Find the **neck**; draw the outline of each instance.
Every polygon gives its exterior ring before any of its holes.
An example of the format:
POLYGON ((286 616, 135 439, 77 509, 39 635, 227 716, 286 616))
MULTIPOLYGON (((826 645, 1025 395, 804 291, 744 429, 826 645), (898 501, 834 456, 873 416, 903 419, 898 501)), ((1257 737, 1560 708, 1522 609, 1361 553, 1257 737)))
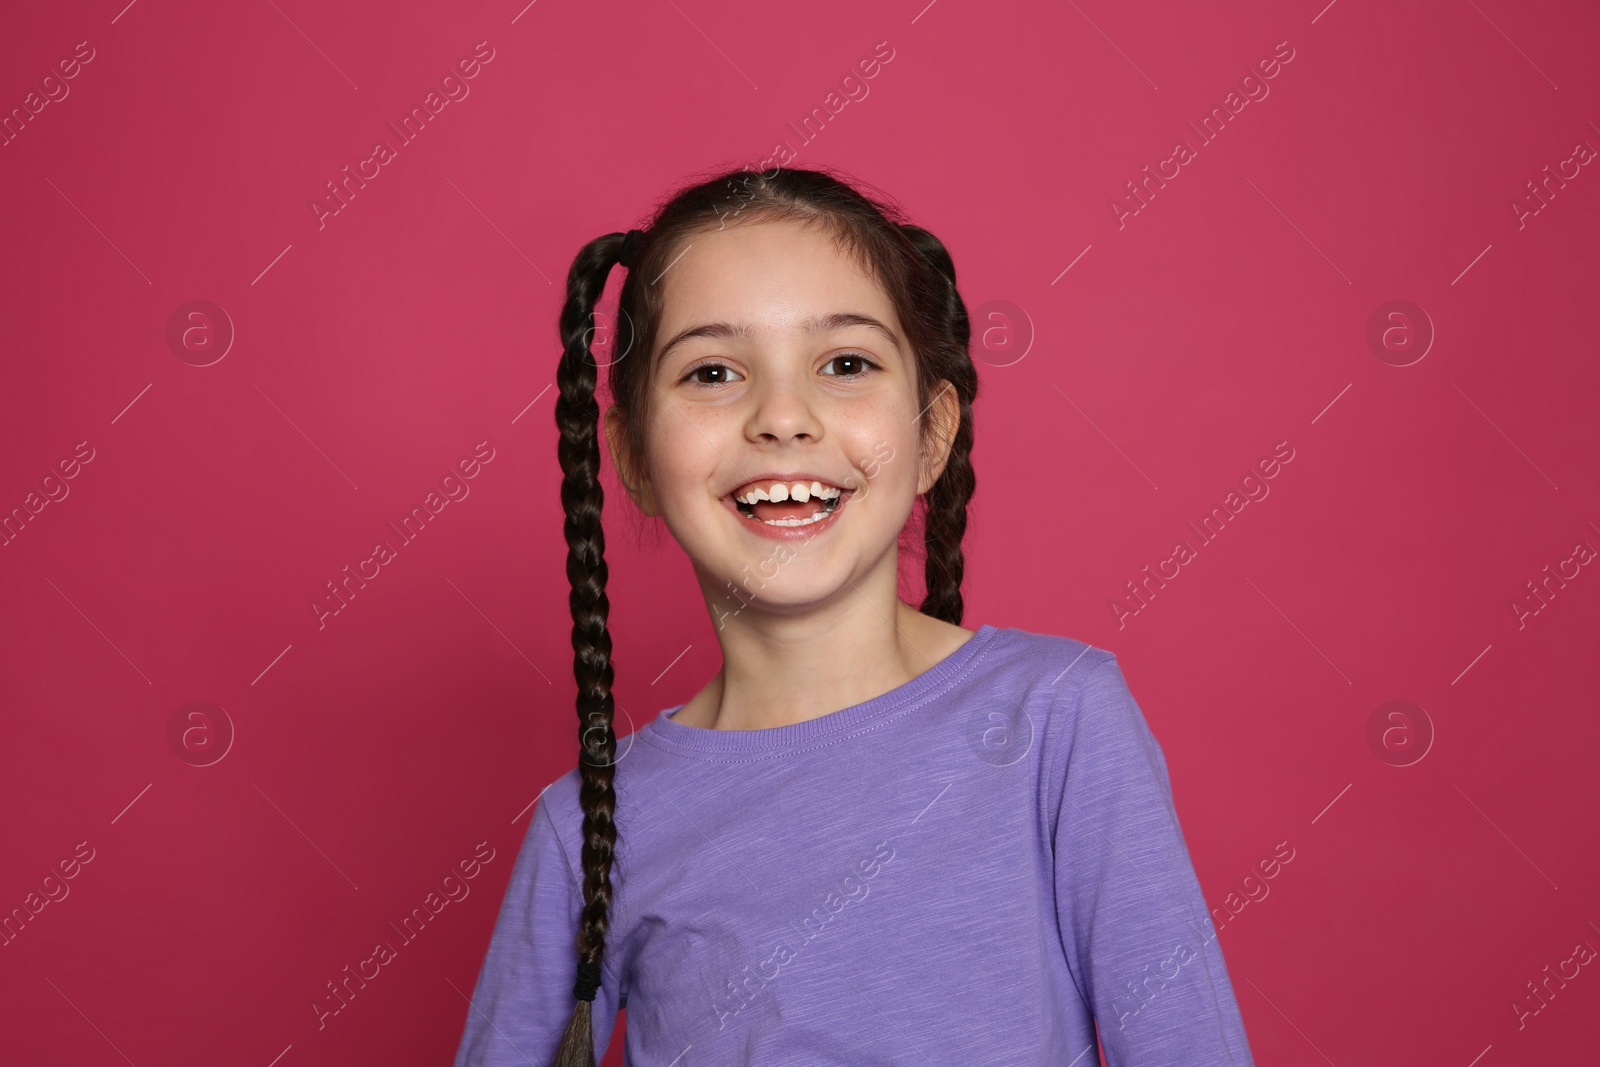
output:
POLYGON ((723 656, 722 669, 672 718, 686 725, 723 730, 763 729, 803 722, 868 700, 912 680, 963 644, 974 632, 927 616, 900 600, 897 594, 897 567, 878 567, 863 580, 847 584, 825 604, 787 610, 755 598, 734 605, 738 613, 712 613, 722 624, 718 634, 723 656))

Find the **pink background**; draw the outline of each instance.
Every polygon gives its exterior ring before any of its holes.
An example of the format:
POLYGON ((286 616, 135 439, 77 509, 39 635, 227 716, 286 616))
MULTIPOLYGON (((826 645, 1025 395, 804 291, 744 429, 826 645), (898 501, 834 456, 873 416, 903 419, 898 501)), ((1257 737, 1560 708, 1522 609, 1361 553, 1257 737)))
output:
MULTIPOLYGON (((1600 1036, 1600 968, 1591 962, 1540 1006, 1525 986, 1600 939, 1595 701, 1600 610, 1597 379, 1593 336, 1600 174, 1570 157, 1600 147, 1596 10, 1580 2, 1112 4, 722 3, 210 4, 9 5, 0 21, 0 107, 28 114, 0 149, 6 386, 0 393, 0 509, 22 508, 0 550, 5 605, 0 911, 59 892, 0 947, 1 1058, 11 1063, 312 1065, 449 1062, 532 802, 577 755, 552 401, 561 282, 581 242, 633 224, 691 173, 767 159, 779 143, 891 193, 951 248, 982 359, 966 621, 1069 635, 1115 651, 1170 764, 1177 804, 1259 1064, 1505 1064, 1587 1062, 1600 1036), (494 58, 335 215, 307 206, 482 41, 494 58), (320 627, 311 604, 482 443, 492 456, 424 531, 320 627), (1208 145, 1190 129, 1282 42, 1293 55, 1208 145), (882 41, 894 55, 807 144, 791 129, 882 41), (1283 441, 1293 456, 1208 544, 1190 530, 1283 441), (412 944, 390 930, 481 845, 490 859, 412 944), (319 1029, 313 1003, 384 938, 398 957, 319 1029), (1183 138, 1197 154, 1121 224, 1111 202, 1183 138), (1126 589, 1182 538, 1196 555, 1140 606, 1126 589), (220 361, 218 313, 173 345, 168 321, 194 299, 220 307, 236 335, 220 361), (1367 324, 1392 299, 1418 308, 1375 348, 1367 324), (94 55, 69 81, 40 82, 84 40, 94 55), (1282 841, 1295 853, 1271 880, 1246 880, 1282 841), (1370 730, 1392 699, 1419 710, 1370 730)), ((608 515, 621 732, 692 694, 720 663, 710 620, 671 537, 645 541, 614 491, 608 515)))

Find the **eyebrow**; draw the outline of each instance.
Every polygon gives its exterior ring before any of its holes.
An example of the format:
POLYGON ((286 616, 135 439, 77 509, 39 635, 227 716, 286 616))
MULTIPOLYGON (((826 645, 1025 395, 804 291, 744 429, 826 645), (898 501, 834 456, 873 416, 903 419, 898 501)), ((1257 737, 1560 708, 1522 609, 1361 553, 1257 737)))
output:
MULTIPOLYGON (((879 333, 894 346, 897 352, 903 352, 902 342, 892 329, 874 317, 855 312, 835 312, 811 316, 799 324, 807 333, 832 332, 859 326, 870 328, 879 333)), ((657 359, 662 362, 675 347, 695 338, 747 338, 753 336, 754 330, 750 323, 713 322, 686 328, 674 336, 662 349, 657 359)))

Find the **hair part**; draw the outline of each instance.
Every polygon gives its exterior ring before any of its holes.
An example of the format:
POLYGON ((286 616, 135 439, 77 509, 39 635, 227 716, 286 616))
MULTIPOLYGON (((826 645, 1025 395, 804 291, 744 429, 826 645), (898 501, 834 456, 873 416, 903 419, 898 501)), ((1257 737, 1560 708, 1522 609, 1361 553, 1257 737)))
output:
MULTIPOLYGON (((776 169, 770 173, 738 168, 683 188, 661 205, 639 237, 619 299, 618 330, 607 379, 626 453, 635 457, 647 435, 656 342, 664 307, 660 278, 697 234, 743 222, 790 221, 826 228, 842 249, 871 271, 892 302, 913 354, 920 412, 926 413, 937 398, 934 387, 954 389, 960 414, 940 476, 922 496, 925 596, 918 610, 956 626, 962 621, 963 539, 976 478, 969 458, 973 442, 972 409, 979 382, 968 349, 971 329, 951 258, 939 238, 908 221, 897 205, 865 193, 827 169, 776 169)), ((625 233, 615 231, 584 244, 571 265, 558 328, 563 346, 555 407, 561 468, 579 731, 580 802, 583 813, 583 902, 576 934, 576 1003, 558 1048, 554 1067, 595 1067, 591 1004, 605 948, 617 840, 611 646, 603 535, 597 363, 590 349, 594 311, 622 251, 625 233)), ((922 437, 930 442, 938 428, 924 415, 922 437)))

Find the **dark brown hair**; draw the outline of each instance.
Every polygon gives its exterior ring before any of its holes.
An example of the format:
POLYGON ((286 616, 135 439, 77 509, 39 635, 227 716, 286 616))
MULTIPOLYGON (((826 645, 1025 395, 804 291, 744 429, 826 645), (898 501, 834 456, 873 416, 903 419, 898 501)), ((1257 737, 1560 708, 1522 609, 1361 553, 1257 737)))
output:
MULTIPOLYGON (((826 228, 838 244, 870 268, 892 302, 915 358, 920 411, 927 412, 941 379, 957 393, 960 419, 941 475, 921 498, 926 594, 919 611, 958 626, 962 618, 963 538, 976 479, 971 465, 972 409, 979 381, 968 351, 970 325, 949 254, 935 235, 906 221, 901 210, 823 169, 776 169, 769 173, 739 168, 683 188, 660 206, 636 243, 621 294, 607 382, 628 443, 645 441, 656 337, 663 303, 659 279, 696 234, 743 222, 790 220, 826 228)), ((620 262, 626 234, 615 231, 588 242, 572 261, 559 326, 563 352, 557 375, 559 394, 555 404, 562 483, 579 730, 580 801, 583 813, 583 903, 576 940, 577 1002, 561 1040, 554 1067, 595 1067, 590 1005, 600 978, 612 895, 611 872, 617 840, 611 646, 603 529, 597 364, 590 348, 595 312, 612 267, 620 262)), ((926 441, 932 420, 922 419, 926 441)))

